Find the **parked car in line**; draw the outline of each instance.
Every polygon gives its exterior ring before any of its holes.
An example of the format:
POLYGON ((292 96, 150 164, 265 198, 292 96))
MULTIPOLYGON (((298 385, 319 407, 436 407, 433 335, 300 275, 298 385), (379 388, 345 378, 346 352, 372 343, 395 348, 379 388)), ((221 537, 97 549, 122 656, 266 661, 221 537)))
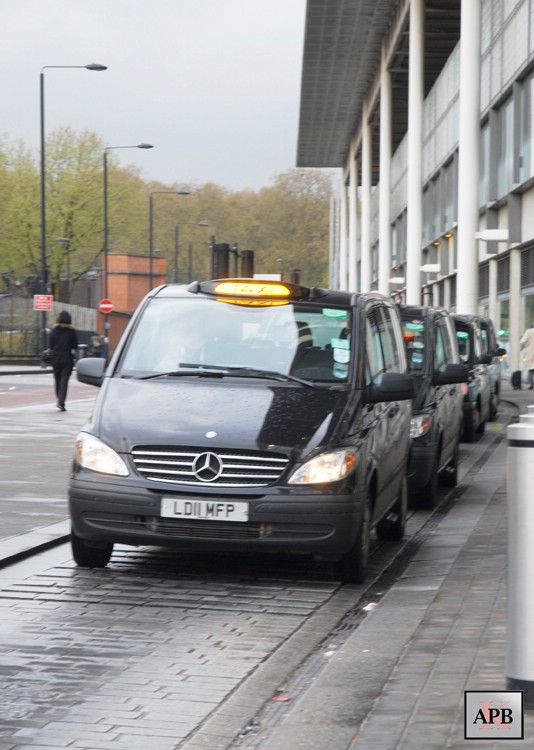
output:
POLYGON ((453 314, 458 342, 460 358, 469 368, 469 376, 467 384, 464 390, 463 409, 463 440, 470 443, 474 440, 477 433, 482 434, 485 430, 485 426, 491 415, 492 390, 489 371, 487 366, 492 360, 492 355, 484 352, 484 345, 478 316, 453 314))
POLYGON ((306 553, 330 564, 335 579, 360 583, 365 577, 372 527, 383 540, 397 540, 403 537, 407 512, 407 475, 413 380, 406 372, 406 359, 398 310, 389 299, 377 294, 355 294, 262 280, 226 279, 165 286, 152 290, 139 306, 106 368, 104 360, 92 357, 78 362, 77 379, 101 387, 92 416, 78 435, 69 490, 72 555, 79 566, 105 567, 116 544, 171 546, 181 550, 306 553))
POLYGON ((450 315, 446 309, 420 306, 399 305, 401 322, 407 353, 408 370, 414 381, 414 398, 412 404, 411 433, 412 447, 408 478, 410 501, 419 508, 433 508, 437 499, 438 485, 454 487, 458 480, 459 449, 463 418, 463 396, 459 384, 468 382, 468 368, 460 361, 455 329, 450 315))
POLYGON ((505 348, 499 346, 493 322, 490 318, 480 316, 478 320, 482 335, 483 353, 491 355, 491 361, 487 366, 490 377, 491 389, 491 398, 490 415, 489 420, 493 421, 497 418, 501 395, 503 360, 507 353, 505 348))

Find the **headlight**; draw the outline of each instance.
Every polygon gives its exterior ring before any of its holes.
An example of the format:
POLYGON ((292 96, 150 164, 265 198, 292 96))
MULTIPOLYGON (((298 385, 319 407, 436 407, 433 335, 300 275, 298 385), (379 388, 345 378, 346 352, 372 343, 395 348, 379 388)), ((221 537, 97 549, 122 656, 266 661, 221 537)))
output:
POLYGON ((128 469, 122 458, 112 449, 94 436, 87 433, 81 432, 76 439, 76 457, 79 464, 83 467, 97 472, 120 476, 127 476, 129 473, 128 469))
POLYGON ((419 415, 412 418, 410 424, 410 437, 415 438, 419 437, 423 435, 429 430, 431 423, 430 418, 426 415, 419 415))
POLYGON ((323 454, 312 459, 297 469, 287 482, 290 484, 323 484, 338 481, 344 478, 353 470, 356 465, 356 452, 352 449, 344 449, 323 454))

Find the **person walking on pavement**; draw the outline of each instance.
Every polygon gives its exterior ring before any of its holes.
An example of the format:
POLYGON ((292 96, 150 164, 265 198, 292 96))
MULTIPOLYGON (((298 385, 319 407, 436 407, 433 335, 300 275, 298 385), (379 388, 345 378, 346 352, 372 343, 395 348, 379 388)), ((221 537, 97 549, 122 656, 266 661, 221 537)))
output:
POLYGON ((77 333, 72 325, 71 316, 67 311, 61 311, 50 334, 51 365, 52 364, 55 383, 55 392, 57 400, 57 408, 61 411, 66 411, 65 404, 69 379, 73 369, 75 360, 74 353, 78 346, 77 333))
POLYGON ((523 351, 524 349, 524 365, 528 371, 528 378, 529 390, 534 389, 534 322, 533 320, 532 327, 526 330, 520 340, 520 346, 523 351))

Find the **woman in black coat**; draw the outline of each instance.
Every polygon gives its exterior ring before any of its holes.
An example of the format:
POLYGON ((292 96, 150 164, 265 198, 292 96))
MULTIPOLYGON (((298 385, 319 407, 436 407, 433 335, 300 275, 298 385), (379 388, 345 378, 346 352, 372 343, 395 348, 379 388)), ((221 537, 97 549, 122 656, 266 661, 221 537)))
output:
POLYGON ((56 323, 52 329, 49 341, 51 352, 51 362, 53 369, 55 384, 55 392, 57 400, 57 408, 61 411, 66 411, 65 404, 69 379, 73 369, 75 360, 74 353, 78 346, 78 342, 77 335, 72 323, 70 314, 63 310, 59 315, 56 323))

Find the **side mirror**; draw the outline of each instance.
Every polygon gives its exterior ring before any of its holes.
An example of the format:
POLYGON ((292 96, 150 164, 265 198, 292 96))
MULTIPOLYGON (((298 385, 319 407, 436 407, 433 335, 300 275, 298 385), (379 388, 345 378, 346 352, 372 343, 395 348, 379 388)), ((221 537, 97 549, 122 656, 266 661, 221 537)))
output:
POLYGON ((486 364, 491 364, 493 358, 491 354, 482 354, 476 359, 476 363, 479 364, 483 364, 488 365, 486 364))
POLYGON ((78 361, 76 368, 77 378, 80 382, 98 387, 102 385, 104 373, 106 366, 106 361, 102 358, 85 358, 78 361))
POLYGON ((507 353, 505 349, 501 347, 497 347, 494 353, 494 356, 506 356, 507 353))
POLYGON ((411 400, 414 396, 414 389, 413 380, 410 375, 398 373, 384 373, 381 378, 380 384, 371 384, 367 390, 367 401, 370 403, 376 403, 403 400, 411 400))
POLYGON ((468 367, 464 364, 449 363, 446 366, 444 371, 436 371, 433 373, 432 380, 432 385, 443 385, 463 383, 468 381, 469 372, 468 367))

